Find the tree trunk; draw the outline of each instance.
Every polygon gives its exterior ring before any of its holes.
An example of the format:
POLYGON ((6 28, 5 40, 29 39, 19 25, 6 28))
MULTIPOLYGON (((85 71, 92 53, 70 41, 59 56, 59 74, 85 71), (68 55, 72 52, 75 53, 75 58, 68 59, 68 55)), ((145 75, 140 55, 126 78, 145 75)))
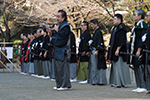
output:
POLYGON ((8 36, 6 36, 5 39, 6 42, 10 42, 10 37, 8 36))

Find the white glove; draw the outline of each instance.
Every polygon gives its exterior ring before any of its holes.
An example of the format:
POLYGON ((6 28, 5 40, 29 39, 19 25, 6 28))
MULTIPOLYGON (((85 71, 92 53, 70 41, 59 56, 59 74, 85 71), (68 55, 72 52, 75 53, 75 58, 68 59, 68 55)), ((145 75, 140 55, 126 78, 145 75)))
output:
POLYGON ((145 42, 147 33, 143 35, 142 38, 142 42, 145 42))
POLYGON ((89 40, 88 43, 90 46, 93 42, 93 40, 89 40))

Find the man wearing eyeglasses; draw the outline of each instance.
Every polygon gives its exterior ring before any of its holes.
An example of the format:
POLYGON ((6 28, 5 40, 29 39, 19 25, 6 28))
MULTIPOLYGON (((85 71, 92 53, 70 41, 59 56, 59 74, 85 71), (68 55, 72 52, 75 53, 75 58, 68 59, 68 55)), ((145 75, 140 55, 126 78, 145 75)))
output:
MULTIPOLYGON (((135 54, 136 56, 140 57, 142 50, 142 42, 141 38, 145 32, 145 30, 146 30, 148 26, 147 25, 144 21, 145 13, 146 12, 140 9, 137 10, 135 10, 135 12, 133 16, 134 22, 135 20, 135 25, 132 30, 132 33, 130 37, 130 41, 131 45, 130 46, 129 51, 131 54, 135 54)), ((137 87, 138 88, 131 91, 134 92, 144 92, 146 91, 145 86, 145 82, 143 76, 144 78, 144 65, 143 65, 144 63, 137 58, 132 56, 130 56, 128 60, 129 65, 130 64, 133 64, 134 68, 135 78, 137 87)))
MULTIPOLYGON (((148 58, 144 57, 146 56, 142 57, 147 59, 145 59, 144 58, 145 64, 145 74, 146 88, 148 92, 145 94, 150 96, 150 62, 149 58, 150 54, 148 52, 148 58)), ((144 35, 142 37, 142 41, 146 50, 150 50, 150 26, 149 26, 146 31, 144 35)), ((150 23, 150 11, 148 11, 146 17, 147 24, 148 23, 150 23)))
POLYGON ((80 61, 78 70, 77 75, 77 79, 81 81, 80 82, 78 82, 82 84, 87 83, 88 75, 88 67, 89 57, 87 56, 87 52, 89 52, 89 48, 87 44, 88 44, 88 42, 91 38, 90 32, 87 30, 89 29, 88 22, 84 21, 83 21, 81 25, 82 35, 81 33, 79 44, 79 56, 80 54, 79 59, 80 61))

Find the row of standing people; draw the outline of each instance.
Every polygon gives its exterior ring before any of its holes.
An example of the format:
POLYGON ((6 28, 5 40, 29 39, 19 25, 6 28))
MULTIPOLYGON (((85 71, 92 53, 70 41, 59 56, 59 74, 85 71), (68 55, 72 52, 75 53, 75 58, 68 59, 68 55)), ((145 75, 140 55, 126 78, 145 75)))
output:
MULTIPOLYGON (((22 54, 20 54, 24 56, 20 58, 21 64, 21 74, 26 74, 46 79, 49 78, 55 79, 54 71, 54 67, 53 63, 54 63, 53 59, 54 53, 54 47, 51 42, 53 41, 51 36, 51 38, 50 38, 45 28, 42 30, 43 29, 38 29, 38 30, 32 33, 28 34, 21 34, 21 39, 25 40, 21 43, 22 54)), ((88 55, 84 55, 83 50, 84 52, 89 51, 89 47, 88 44, 84 46, 83 44, 88 41, 83 39, 80 44, 80 50, 79 48, 80 53, 82 52, 82 54, 78 55, 82 57, 78 57, 82 60, 80 60, 80 65, 78 73, 78 80, 86 80, 88 77, 88 67, 89 57, 88 55), (84 69, 86 69, 85 73, 82 72, 82 67, 84 67, 84 62, 88 64, 85 64, 86 68, 84 69), (83 74, 87 74, 85 75, 81 75, 83 74)), ((76 50, 75 37, 73 33, 74 32, 70 32, 70 47, 71 51, 70 64, 70 76, 71 82, 77 81, 77 63, 76 50)), ((102 35, 100 31, 98 28, 100 35, 102 35)), ((89 33, 90 38, 89 39, 91 38, 90 34, 89 33)), ((103 68, 106 69, 106 68, 107 67, 103 68)), ((105 81, 104 84, 106 83, 105 81)), ((96 35, 95 37, 97 37, 96 35)), ((101 40, 103 40, 102 38, 101 40)), ((104 59, 104 56, 103 57, 104 59)))
MULTIPOLYGON (((43 29, 38 29, 38 30, 32 33, 26 34, 21 34, 21 39, 23 39, 23 42, 20 44, 22 51, 20 60, 21 64, 21 74, 34 76, 40 78, 47 79, 51 78, 52 81, 55 81, 54 66, 54 46, 52 42, 55 40, 51 39, 56 37, 49 37, 49 36, 45 28, 42 30, 43 29)), ((72 82, 76 82, 77 80, 77 65, 76 50, 75 37, 73 33, 74 32, 70 32, 70 44, 71 54, 72 52, 70 59, 70 81, 72 82)))
MULTIPOLYGON (((55 24, 54 26, 54 30, 46 29, 39 29, 35 32, 27 36, 23 33, 24 40, 22 43, 22 53, 23 57, 22 64, 22 70, 23 74, 30 74, 34 76, 46 79, 48 78, 52 78, 52 79, 56 77, 56 85, 55 89, 65 90, 71 87, 70 81, 73 82, 77 82, 75 81, 80 80, 79 84, 80 83, 89 83, 95 85, 97 84, 102 85, 106 84, 106 68, 105 54, 103 49, 104 45, 102 34, 98 26, 98 21, 95 19, 90 22, 94 25, 92 27, 95 31, 92 38, 91 37, 90 33, 88 31, 88 22, 84 21, 81 26, 81 28, 83 32, 81 35, 79 45, 79 68, 77 69, 76 49, 75 38, 74 34, 70 31, 70 26, 65 19, 61 22, 59 22, 59 17, 57 20, 59 24, 59 26, 55 24), (67 48, 66 44, 69 39, 69 47, 71 56, 68 60, 67 48), (67 31, 69 34, 68 39, 63 38, 63 34, 67 34, 67 31), (64 87, 59 84, 68 84, 69 86, 64 87), (93 40, 93 43, 88 43, 89 40, 93 40), (59 72, 57 67, 61 67, 59 72), (66 30, 62 32, 58 30, 66 30), (57 75, 61 73, 61 76, 57 75), (63 77, 62 81, 60 76, 61 77, 63 77), (59 38, 60 32, 61 36, 59 38), (67 82, 69 77, 69 82, 67 82), (68 30, 68 25, 69 25, 69 29, 68 30), (89 55, 89 51, 90 53, 90 58, 89 55), (69 64, 69 68, 67 67, 69 64), (68 73, 68 69, 70 70, 68 73), (57 29, 55 28, 60 27, 57 29), (49 32, 49 37, 48 35, 49 32), (64 62, 62 61, 65 60, 64 62), (64 73, 64 77, 63 76, 64 73)), ((62 14, 65 13, 62 9, 59 13, 63 20, 62 14)))
MULTIPOLYGON (((135 74, 135 79, 137 87, 138 88, 131 91, 140 93, 143 92, 148 92, 145 94, 150 95, 150 79, 149 74, 150 76, 149 61, 149 53, 146 58, 146 56, 144 49, 149 50, 149 28, 147 24, 144 20, 145 16, 145 12, 143 10, 139 9, 134 12, 133 18, 135 21, 135 25, 132 30, 132 33, 130 37, 130 43, 128 52, 127 50, 127 41, 126 34, 127 32, 125 27, 123 24, 123 16, 120 14, 115 14, 113 20, 114 26, 111 32, 111 36, 108 51, 107 57, 106 58, 109 63, 110 61, 112 65, 111 67, 109 83, 112 87, 119 88, 124 87, 129 84, 131 84, 129 65, 133 65, 133 69, 135 74), (135 55, 137 56, 132 56, 135 55)), ((101 31, 100 31, 98 26, 98 22, 96 19, 92 19, 94 20, 91 20, 91 26, 94 30, 94 32, 91 37, 90 33, 88 31, 88 23, 84 21, 81 25, 81 28, 83 32, 81 35, 80 40, 79 51, 82 52, 80 58, 80 62, 79 66, 78 73, 77 75, 81 75, 83 77, 78 77, 79 80, 86 80, 81 82, 82 83, 90 83, 94 85, 97 84, 106 84, 106 66, 104 50, 104 44, 101 31), (90 52, 89 60, 87 55, 87 53, 90 52), (81 72, 82 70, 82 74, 78 74, 81 72), (89 69, 89 73, 88 71, 87 69, 89 69)), ((148 10, 146 17, 147 22, 149 23, 150 21, 150 13, 148 10)))
MULTIPOLYGON (((130 41, 129 50, 127 54, 126 45, 126 30, 123 24, 122 25, 123 20, 123 16, 120 14, 116 14, 113 21, 115 26, 112 31, 111 33, 110 44, 109 43, 110 47, 108 50, 107 62, 112 62, 112 65, 110 75, 110 84, 113 84, 110 86, 119 87, 117 88, 123 87, 127 84, 130 84, 131 82, 130 77, 129 68, 127 64, 133 65, 134 75, 135 73, 135 78, 137 89, 132 90, 132 92, 137 92, 139 93, 144 92, 148 92, 145 94, 150 95, 150 78, 149 76, 150 74, 148 53, 147 58, 143 49, 150 50, 149 46, 149 42, 150 38, 149 37, 150 33, 149 28, 147 24, 144 20, 145 16, 145 11, 138 9, 139 10, 135 10, 133 17, 134 21, 135 21, 135 25, 132 30, 132 33, 130 37, 130 41), (128 55, 123 55, 126 54, 128 55)), ((150 11, 148 11, 146 17, 147 22, 150 23, 150 11)))
POLYGON ((107 83, 106 78, 106 64, 105 57, 104 44, 103 37, 102 33, 99 28, 97 19, 93 19, 92 21, 91 19, 91 27, 92 27, 94 31, 92 35, 92 38, 90 32, 88 31, 89 27, 89 26, 88 22, 84 21, 82 22, 81 27, 82 33, 80 37, 79 44, 79 66, 77 74, 77 79, 82 81, 78 82, 81 83, 89 83, 93 85, 105 85, 107 83))
POLYGON ((21 34, 21 38, 24 40, 21 44, 22 51, 21 54, 23 57, 20 58, 21 64, 21 74, 25 74, 23 75, 29 74, 36 77, 47 79, 47 78, 51 78, 53 81, 55 78, 54 71, 53 56, 53 52, 52 54, 53 48, 54 47, 50 45, 50 38, 47 33, 45 28, 43 29, 39 29, 36 31, 32 33, 28 34, 21 34))
MULTIPOLYGON (((79 84, 80 83, 89 83, 93 85, 104 85, 107 83, 106 74, 106 62, 105 57, 104 42, 102 33, 99 28, 99 24, 97 20, 98 19, 95 19, 91 20, 91 27, 92 27, 94 31, 92 35, 92 38, 90 32, 88 31, 89 27, 89 26, 88 22, 84 21, 82 22, 81 27, 82 33, 80 37, 79 44, 79 67, 77 71, 76 51, 75 38, 73 33, 69 32, 71 38, 70 39, 71 56, 70 61, 70 72, 67 72, 67 76, 64 78, 70 77, 71 81, 75 81, 80 80, 79 84)), ((33 69, 33 63, 29 59, 29 67, 28 69, 28 64, 25 59, 30 58, 30 57, 34 59, 34 72, 35 76, 39 77, 48 78, 54 78, 49 74, 57 72, 53 70, 50 69, 55 69, 55 67, 59 65, 56 64, 59 64, 62 59, 64 55, 64 53, 61 57, 61 48, 58 53, 57 50, 53 49, 54 47, 57 48, 57 45, 63 46, 61 45, 64 44, 60 42, 59 44, 56 45, 56 32, 55 27, 59 26, 58 25, 54 25, 54 30, 52 30, 51 40, 50 38, 47 34, 47 33, 46 29, 40 30, 42 29, 38 29, 35 33, 35 36, 38 35, 37 38, 36 38, 32 40, 32 38, 27 41, 22 43, 25 49, 27 44, 31 46, 28 50, 24 51, 24 56, 23 64, 22 69, 27 69, 31 74, 31 66, 33 69), (53 64, 53 58, 57 61, 58 59, 58 63, 53 64), (29 58, 28 51, 32 52, 31 53, 29 58), (35 40, 34 43, 29 43, 34 40, 35 40), (52 56, 52 51, 54 50, 54 51, 53 55, 55 56, 52 56), (49 44, 53 44, 48 46, 48 45, 49 44), (50 42, 52 42, 53 43, 48 43, 50 42), (44 73, 44 76, 40 76, 43 75, 44 73)), ((110 76, 110 84, 114 84, 118 87, 121 86, 125 86, 126 84, 130 84, 130 76, 124 77, 126 73, 123 74, 123 78, 120 78, 124 83, 117 84, 120 86, 117 86, 115 82, 119 82, 115 80, 119 77, 116 77, 116 70, 118 69, 113 69, 115 67, 112 67, 112 72, 110 76), (129 79, 127 83, 125 79, 129 79)), ((121 30, 123 30, 123 35, 119 35, 123 37, 118 38, 115 44, 120 43, 119 45, 125 45, 126 41, 126 32, 124 27, 122 25, 121 30)), ((130 75, 129 72, 127 65, 126 66, 121 68, 126 68, 126 72, 130 75)), ((121 50, 126 51, 126 48, 121 47, 124 48, 121 50)), ((125 69, 121 69, 122 72, 125 69)), ((63 72, 66 72, 66 68, 65 71, 63 72)), ((53 76, 55 76, 54 73, 53 76)))
MULTIPOLYGON (((82 33, 80 37, 79 44, 79 56, 78 54, 79 62, 79 68, 77 69, 76 48, 74 33, 70 32, 70 46, 71 52, 70 63, 70 72, 66 75, 70 77, 70 81, 73 82, 77 82, 75 81, 80 80, 79 84, 80 83, 89 83, 93 85, 103 85, 107 84, 106 73, 106 62, 105 57, 104 42, 102 33, 99 28, 97 19, 93 19, 92 21, 91 19, 91 27, 92 27, 94 31, 92 35, 92 38, 90 33, 89 30, 88 32, 89 26, 88 22, 84 21, 82 22, 81 27, 82 33)), ((21 71, 25 73, 22 74, 30 74, 37 77, 46 79, 48 78, 55 79, 54 64, 54 46, 55 38, 57 37, 49 37, 49 36, 46 29, 44 28, 43 30, 39 29, 35 32, 27 35, 22 33, 21 37, 24 41, 22 43, 22 51, 24 58, 23 56, 21 71), (22 37, 23 34, 23 38, 22 37)), ((59 61, 60 60, 62 58, 58 57, 59 61)), ((127 49, 123 50, 126 51, 126 50, 127 49)), ((123 39, 122 40, 125 42, 123 39)))
MULTIPOLYGON (((74 73, 73 76, 75 77, 71 77, 72 72, 69 72, 68 61, 67 57, 68 58, 69 56, 67 51, 69 51, 68 46, 67 46, 70 34, 70 27, 68 27, 66 12, 62 10, 60 10, 57 14, 57 22, 60 24, 54 26, 54 30, 47 29, 51 36, 55 38, 54 41, 53 45, 55 46, 54 51, 54 65, 56 80, 56 87, 54 87, 54 89, 61 90, 66 90, 71 87, 70 80, 70 78, 75 79, 77 75, 77 79, 82 81, 79 83, 89 83, 94 85, 99 84, 106 84, 106 65, 105 56, 104 43, 103 39, 102 34, 98 26, 98 21, 95 19, 91 20, 91 26, 94 30, 94 31, 91 38, 91 36, 88 30, 88 22, 84 21, 81 25, 82 34, 81 34, 79 42, 79 67, 77 72, 76 61, 76 59, 74 63, 73 61, 75 67, 73 69, 74 73)), ((143 76, 142 77, 144 71, 143 68, 145 68, 145 63, 142 64, 142 62, 136 58, 132 56, 128 57, 130 59, 127 59, 127 56, 123 54, 120 54, 120 52, 127 52, 126 45, 126 29, 123 24, 123 18, 121 14, 116 14, 114 17, 114 27, 111 33, 110 44, 109 43, 110 46, 108 50, 107 59, 108 62, 112 62, 112 65, 110 75, 110 82, 111 86, 118 88, 123 87, 128 84, 131 84, 129 69, 128 65, 125 63, 133 64, 135 73, 136 82, 138 88, 133 92, 143 92, 147 90, 145 89, 146 87, 149 92, 148 85, 144 87, 145 83, 143 76)), ((147 24, 145 23, 143 19, 144 19, 143 10, 136 10, 135 12, 134 19, 136 23, 135 26, 132 31, 131 39, 130 43, 131 43, 130 47, 129 52, 138 56, 140 56, 139 49, 141 53, 141 49, 145 46, 144 42, 142 42, 142 37, 144 33, 147 28, 147 24)), ((71 57, 77 58, 76 57, 76 51, 71 51, 71 57)), ((147 73, 145 78, 147 79, 149 71, 146 71, 147 73)), ((75 43, 74 45, 70 46, 75 48, 75 43)), ((70 70, 72 65, 69 62, 70 66, 70 70)), ((144 58, 144 56, 141 57, 144 58)), ((69 42, 72 43, 74 42, 69 42)))

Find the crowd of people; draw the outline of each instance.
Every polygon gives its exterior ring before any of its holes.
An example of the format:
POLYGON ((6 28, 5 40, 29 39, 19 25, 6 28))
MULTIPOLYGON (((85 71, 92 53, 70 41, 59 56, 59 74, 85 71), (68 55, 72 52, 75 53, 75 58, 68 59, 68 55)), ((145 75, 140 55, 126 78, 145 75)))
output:
MULTIPOLYGON (((126 35, 127 31, 123 23, 123 16, 120 14, 115 14, 113 20, 114 26, 111 32, 111 36, 108 51, 105 48, 102 31, 99 28, 99 24, 97 19, 93 19, 90 21, 90 25, 94 31, 91 35, 89 29, 89 24, 87 21, 83 21, 80 26, 82 31, 79 41, 78 53, 77 55, 76 48, 76 43, 74 34, 73 34, 71 25, 68 24, 67 19, 67 13, 63 10, 59 10, 57 13, 57 23, 53 25, 53 29, 47 27, 42 29, 38 29, 32 33, 26 34, 20 34, 23 41, 21 44, 20 60, 21 62, 21 74, 28 75, 26 74, 36 77, 46 79, 51 79, 52 81, 56 81, 56 87, 53 87, 54 90, 62 91, 71 88, 71 82, 77 82, 78 79, 81 84, 88 83, 94 85, 107 85, 106 72, 107 67, 106 62, 111 63, 110 78, 109 83, 112 87, 119 88, 124 87, 129 84, 131 84, 130 74, 129 69, 129 65, 133 65, 133 70, 134 70, 137 89, 132 90, 132 92, 148 92, 145 94, 150 95, 150 64, 149 60, 150 40, 150 28, 144 20, 145 16, 145 11, 139 9, 134 12, 133 18, 135 21, 135 25, 132 30, 132 33, 130 37, 130 41, 129 50, 127 50, 127 39, 126 35), (78 67, 77 66, 77 61, 79 62, 78 67)), ((148 11, 146 17, 147 22, 150 23, 150 11, 148 11)))

